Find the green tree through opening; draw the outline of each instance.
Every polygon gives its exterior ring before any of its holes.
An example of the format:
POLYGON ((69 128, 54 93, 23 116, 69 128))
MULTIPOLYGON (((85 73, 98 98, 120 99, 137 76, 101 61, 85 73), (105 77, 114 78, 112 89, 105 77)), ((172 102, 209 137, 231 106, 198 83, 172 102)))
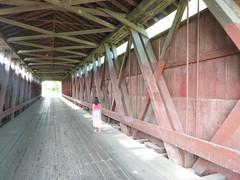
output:
POLYGON ((61 82, 57 81, 43 81, 42 83, 42 87, 43 91, 50 91, 61 92, 61 82))

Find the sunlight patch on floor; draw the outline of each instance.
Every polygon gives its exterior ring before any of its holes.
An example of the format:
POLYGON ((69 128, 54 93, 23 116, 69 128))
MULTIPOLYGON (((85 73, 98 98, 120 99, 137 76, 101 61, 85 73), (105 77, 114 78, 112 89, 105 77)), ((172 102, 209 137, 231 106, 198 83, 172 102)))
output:
POLYGON ((77 110, 82 109, 80 107, 74 104, 66 99, 62 97, 62 100, 70 107, 75 110, 77 110))

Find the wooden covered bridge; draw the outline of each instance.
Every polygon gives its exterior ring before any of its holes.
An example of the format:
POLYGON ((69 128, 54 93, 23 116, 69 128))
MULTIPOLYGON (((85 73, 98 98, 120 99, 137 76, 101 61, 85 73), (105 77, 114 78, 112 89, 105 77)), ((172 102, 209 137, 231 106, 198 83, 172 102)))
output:
POLYGON ((240 179, 240 66, 240 0, 203 0, 207 8, 199 10, 201 0, 32 0, 0 0, 0 153, 0 179, 153 179, 223 179, 236 180, 240 179), (99 97, 102 108, 103 131, 99 133, 94 132, 92 127, 91 112, 93 100, 95 96, 99 97), (62 95, 50 94, 46 97, 41 96, 41 83, 46 80, 62 81, 62 95), (155 36, 151 37, 148 30, 155 24, 171 16, 175 17, 168 28, 162 30, 167 24, 160 25, 155 36), (196 2, 197 11, 195 15, 189 16, 192 1, 196 2), (126 43, 122 54, 118 50, 126 43), (186 19, 181 21, 186 8, 186 19))

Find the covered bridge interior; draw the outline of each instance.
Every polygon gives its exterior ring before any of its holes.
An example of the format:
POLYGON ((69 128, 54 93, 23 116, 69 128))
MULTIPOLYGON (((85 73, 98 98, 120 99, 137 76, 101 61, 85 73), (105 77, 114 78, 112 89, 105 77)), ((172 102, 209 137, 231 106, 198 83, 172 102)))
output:
POLYGON ((240 179, 240 103, 240 0, 203 0, 206 6, 204 10, 200 9, 201 0, 35 0, 0 0, 0 161, 0 176, 4 179, 203 179, 240 179), (96 96, 100 100, 103 125, 103 132, 95 133, 92 128, 91 112, 93 101, 96 96), (41 96, 42 89, 41 84, 45 80, 62 81, 62 97, 53 96, 49 98, 41 96), (149 29, 162 20, 166 19, 173 14, 173 19, 168 28, 161 29, 169 25, 162 23, 154 36, 150 36, 149 29), (196 1, 196 15, 190 16, 190 4, 196 1), (125 43, 123 52, 119 52, 120 47, 125 43), (185 10, 186 18, 182 19, 185 10))

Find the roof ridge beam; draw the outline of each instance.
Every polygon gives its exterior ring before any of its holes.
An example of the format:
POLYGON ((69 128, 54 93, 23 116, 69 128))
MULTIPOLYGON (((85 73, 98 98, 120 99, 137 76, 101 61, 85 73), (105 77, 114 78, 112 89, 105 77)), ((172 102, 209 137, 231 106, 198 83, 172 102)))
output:
POLYGON ((44 0, 44 1, 54 5, 57 7, 60 7, 76 14, 90 20, 102 25, 108 27, 112 29, 116 29, 116 26, 102 19, 88 13, 83 10, 81 10, 78 8, 71 6, 62 5, 59 1, 57 2, 54 0, 44 0))

